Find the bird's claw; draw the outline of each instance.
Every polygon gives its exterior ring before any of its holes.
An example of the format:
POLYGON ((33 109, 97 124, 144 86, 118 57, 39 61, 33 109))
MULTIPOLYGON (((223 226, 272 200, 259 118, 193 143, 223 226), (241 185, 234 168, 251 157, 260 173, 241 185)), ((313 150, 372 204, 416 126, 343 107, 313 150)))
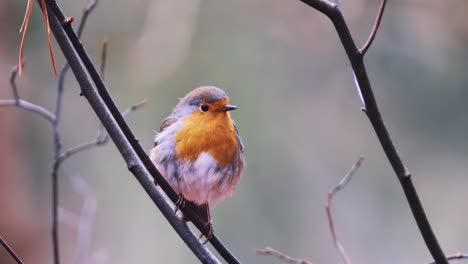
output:
POLYGON ((176 214, 177 213, 179 209, 181 209, 185 207, 185 199, 183 195, 181 194, 180 194, 175 204, 175 209, 174 214, 176 214))
POLYGON ((208 222, 204 224, 204 230, 208 230, 206 236, 202 233, 199 235, 199 239, 202 239, 203 235, 204 236, 207 238, 201 243, 204 245, 212 238, 214 233, 214 229, 211 221, 208 222))

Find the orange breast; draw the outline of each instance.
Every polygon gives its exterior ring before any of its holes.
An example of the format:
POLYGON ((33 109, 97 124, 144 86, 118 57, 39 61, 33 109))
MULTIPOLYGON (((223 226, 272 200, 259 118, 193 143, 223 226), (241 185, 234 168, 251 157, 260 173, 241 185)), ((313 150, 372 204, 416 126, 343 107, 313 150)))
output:
POLYGON ((233 123, 228 112, 222 112, 204 113, 196 111, 189 116, 183 119, 183 126, 181 130, 176 133, 176 145, 175 152, 176 156, 182 159, 187 160, 195 161, 202 152, 207 152, 221 165, 226 165, 233 161, 237 150, 237 140, 233 123))

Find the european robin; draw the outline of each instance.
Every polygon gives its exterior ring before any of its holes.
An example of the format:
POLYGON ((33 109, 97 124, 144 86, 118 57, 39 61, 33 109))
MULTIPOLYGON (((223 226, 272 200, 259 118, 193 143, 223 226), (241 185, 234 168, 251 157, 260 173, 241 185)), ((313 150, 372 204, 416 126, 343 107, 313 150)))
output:
POLYGON ((211 86, 203 86, 193 90, 180 100, 171 113, 162 123, 154 141, 154 147, 151 151, 150 158, 162 175, 180 196, 179 200, 176 205, 177 209, 186 206, 190 206, 210 228, 209 233, 211 237, 212 229, 209 205, 216 204, 231 195, 243 172, 245 165, 243 154, 244 150, 238 131, 230 115, 230 111, 234 110, 238 107, 229 104, 229 99, 225 92, 219 88, 211 86))

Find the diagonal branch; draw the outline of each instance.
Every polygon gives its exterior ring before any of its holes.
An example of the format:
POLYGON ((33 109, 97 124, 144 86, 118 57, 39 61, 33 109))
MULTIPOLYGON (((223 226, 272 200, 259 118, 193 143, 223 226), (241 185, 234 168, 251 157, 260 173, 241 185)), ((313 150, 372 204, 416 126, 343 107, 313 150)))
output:
POLYGON ((5 249, 9 254, 15 261, 18 264, 23 264, 23 262, 15 252, 4 239, 0 236, 0 243, 5 249))
MULTIPOLYGON (((51 11, 51 15, 55 16, 51 24, 51 28, 65 56, 72 67, 74 73, 77 78, 82 89, 86 89, 83 93, 105 126, 115 144, 119 144, 119 150, 126 160, 130 169, 174 228, 186 243, 198 257, 207 260, 206 249, 200 250, 201 245, 198 239, 194 245, 189 234, 188 236, 185 230, 177 227, 177 223, 172 221, 168 214, 174 214, 165 211, 167 204, 158 202, 156 197, 151 196, 154 186, 147 186, 145 179, 141 179, 139 174, 141 169, 149 172, 154 180, 171 200, 174 203, 178 200, 178 195, 165 180, 155 167, 137 140, 119 112, 93 64, 72 28, 69 24, 63 23, 66 18, 54 0, 48 0, 47 4, 51 11), (136 154, 136 160, 129 160, 130 154, 136 154), (98 94, 94 94, 93 84, 96 86, 98 94), (88 73, 92 80, 87 78, 88 73), (140 164, 143 168, 139 168, 140 164)), ((235 257, 215 235, 209 240, 213 246, 228 263, 240 263, 235 257)), ((192 221, 196 227, 206 235, 208 234, 209 228, 199 216, 190 208, 187 207, 182 210, 192 221)))
POLYGON ((374 40, 380 25, 381 21, 383 15, 387 0, 382 0, 379 10, 377 15, 371 32, 368 39, 363 46, 359 51, 360 55, 361 53, 363 57, 364 56, 369 48, 372 44, 374 40))
POLYGON ((301 1, 326 15, 332 22, 342 43, 352 67, 359 88, 365 104, 365 112, 371 123, 385 153, 401 185, 420 231, 425 242, 434 260, 439 264, 446 264, 448 263, 427 218, 422 205, 412 181, 411 175, 403 163, 398 153, 383 121, 373 93, 372 87, 368 78, 362 55, 357 48, 341 12, 336 4, 323 0, 301 0, 301 1))
MULTIPOLYGON (((200 242, 197 237, 193 234, 185 223, 174 214, 171 205, 167 203, 165 199, 156 188, 146 168, 130 143, 128 138, 121 129, 114 116, 120 117, 120 122, 126 124, 120 113, 111 113, 101 97, 104 91, 99 90, 100 85, 105 88, 103 83, 78 39, 75 33, 69 24, 64 23, 65 17, 54 1, 48 0, 47 3, 49 10, 51 29, 69 64, 81 88, 83 94, 86 98, 106 129, 109 135, 116 145, 119 151, 125 160, 129 169, 133 174, 179 235, 195 254, 203 263, 219 263, 217 259, 200 242), (98 86, 98 90, 94 90, 93 80, 88 76, 99 79, 98 86), (90 72, 85 66, 87 64, 94 69, 90 72), (81 49, 81 53, 77 51, 81 49)), ((139 145, 133 136, 131 140, 135 143, 139 145)), ((198 218, 201 227, 205 224, 198 218)), ((239 263, 233 261, 229 261, 229 263, 239 263)))
POLYGON ((337 237, 331 212, 332 204, 334 196, 342 189, 347 185, 353 176, 357 171, 361 165, 365 158, 361 157, 357 161, 343 178, 333 189, 328 192, 326 206, 326 211, 333 242, 335 247, 339 252, 343 260, 346 264, 350 264, 351 262, 344 249, 337 237))

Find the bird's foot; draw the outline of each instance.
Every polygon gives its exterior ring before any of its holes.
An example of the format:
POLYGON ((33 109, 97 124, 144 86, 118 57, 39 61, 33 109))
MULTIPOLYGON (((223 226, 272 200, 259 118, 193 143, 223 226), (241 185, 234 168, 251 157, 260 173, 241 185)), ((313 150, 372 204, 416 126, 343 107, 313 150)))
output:
POLYGON ((207 235, 204 235, 204 233, 202 233, 199 235, 199 239, 202 239, 203 235, 204 236, 207 238, 201 243, 204 245, 213 237, 214 231, 213 225, 211 219, 206 224, 205 222, 204 229, 207 233, 207 235))
POLYGON ((183 195, 181 194, 179 194, 179 196, 175 204, 175 209, 174 214, 176 214, 177 213, 179 209, 183 209, 185 206, 185 199, 183 195))

